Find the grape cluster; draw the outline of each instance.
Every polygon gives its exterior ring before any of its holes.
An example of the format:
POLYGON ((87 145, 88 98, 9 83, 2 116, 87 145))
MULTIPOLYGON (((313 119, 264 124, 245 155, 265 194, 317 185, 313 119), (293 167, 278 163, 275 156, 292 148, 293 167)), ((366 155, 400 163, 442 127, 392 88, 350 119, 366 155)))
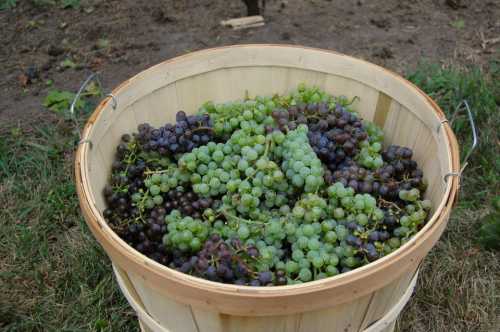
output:
POLYGON ((169 164, 166 169, 155 171, 153 170, 144 172, 144 179, 143 181, 144 187, 139 189, 131 195, 132 205, 137 208, 142 215, 145 211, 153 209, 156 206, 162 206, 166 203, 167 193, 174 189, 176 189, 184 191, 182 185, 188 183, 189 179, 189 175, 181 170, 174 164, 169 164))
POLYGON ((117 150, 109 183, 103 190, 107 206, 103 214, 116 232, 132 247, 163 265, 191 275, 219 282, 253 286, 290 285, 330 277, 369 263, 396 250, 422 228, 431 209, 431 202, 423 198, 427 186, 410 148, 392 145, 383 150, 383 131, 373 123, 361 120, 351 108, 352 101, 329 95, 319 89, 300 86, 297 91, 285 96, 262 97, 221 104, 205 103, 196 115, 188 116, 183 112, 177 113, 175 126, 168 124, 158 129, 146 124, 140 125, 138 134, 123 136, 117 150))
POLYGON ((132 204, 131 196, 143 187, 143 174, 146 169, 146 163, 137 156, 138 152, 136 143, 132 140, 130 135, 126 134, 121 137, 121 140, 116 150, 115 160, 112 165, 112 173, 110 181, 103 190, 103 194, 107 207, 103 212, 103 215, 111 224, 118 225, 123 221, 137 216, 140 212, 132 204))
POLYGON ((395 145, 390 145, 387 149, 383 151, 382 155, 387 166, 380 170, 381 176, 393 176, 396 181, 402 182, 402 189, 409 189, 413 187, 417 188, 422 191, 425 191, 426 187, 426 183, 423 179, 423 172, 419 169, 416 161, 412 159, 413 153, 411 149, 395 145))
POLYGON ((146 223, 132 223, 118 234, 130 245, 140 252, 160 263, 166 265, 170 263, 171 256, 166 248, 162 243, 162 239, 167 232, 167 225, 165 225, 164 221, 167 211, 161 207, 155 207, 151 213, 146 223))
POLYGON ((163 205, 167 212, 168 213, 176 209, 178 210, 183 214, 181 215, 190 216, 197 219, 201 218, 203 211, 211 207, 215 203, 213 198, 201 198, 195 193, 191 191, 186 191, 181 187, 177 187, 167 193, 165 201, 163 205))
POLYGON ((288 129, 293 130, 300 125, 305 125, 309 128, 308 137, 310 143, 314 151, 330 170, 335 170, 338 165, 353 158, 359 151, 361 142, 365 141, 369 136, 363 128, 362 123, 354 113, 350 112, 340 104, 336 104, 334 109, 330 109, 330 106, 326 103, 321 103, 300 104, 289 106, 287 110, 274 110, 273 116, 279 127, 282 130, 288 129))
POLYGON ((163 127, 155 128, 146 123, 138 125, 138 132, 135 136, 143 151, 155 151, 164 156, 174 156, 181 153, 190 152, 193 148, 204 145, 213 140, 212 120, 208 114, 187 116, 185 112, 179 111, 176 115, 176 124, 167 123, 163 127))
POLYGON ((205 278, 209 280, 240 285, 258 286, 275 285, 282 285, 287 283, 283 273, 278 272, 274 273, 270 271, 257 272, 252 265, 260 258, 258 250, 253 246, 244 246, 239 239, 233 239, 224 241, 218 234, 213 234, 204 244, 202 249, 181 264, 178 268, 182 272, 205 278))
POLYGON ((208 114, 213 121, 214 134, 223 141, 227 141, 235 131, 241 129, 245 130, 250 126, 261 125, 268 126, 272 126, 274 122, 271 116, 272 110, 276 108, 276 103, 270 98, 257 97, 253 100, 251 99, 243 101, 231 102, 220 104, 216 104, 209 102, 204 104, 199 110, 199 114, 204 115, 208 114))
POLYGON ((168 233, 163 238, 163 244, 168 247, 179 250, 182 252, 195 252, 199 250, 207 238, 210 231, 209 224, 199 219, 196 219, 189 216, 185 217, 177 210, 172 210, 165 218, 165 222, 167 226, 168 233))
POLYGON ((251 121, 239 124, 244 128, 234 132, 226 143, 216 144, 212 142, 206 145, 195 149, 190 153, 184 154, 178 162, 181 168, 191 172, 190 180, 192 184, 194 192, 204 197, 212 197, 222 195, 222 201, 227 209, 235 209, 242 215, 255 217, 260 209, 283 205, 288 200, 287 195, 290 189, 287 182, 283 181, 285 176, 275 161, 269 160, 277 146, 285 142, 285 135, 280 132, 275 132, 265 135, 264 126, 251 121))
POLYGON ((321 162, 317 157, 310 145, 307 137, 308 131, 306 125, 300 125, 294 130, 290 130, 286 135, 283 146, 282 156, 284 161, 281 166, 287 177, 294 187, 301 189, 307 193, 316 191, 324 184, 323 175, 323 168, 321 162))
POLYGON ((376 170, 370 170, 353 163, 352 164, 334 172, 328 172, 325 176, 327 183, 339 182, 346 186, 353 188, 356 193, 366 193, 394 202, 400 202, 398 193, 402 190, 410 190, 413 188, 423 192, 426 188, 426 184, 423 178, 423 172, 418 167, 417 163, 411 159, 412 155, 412 151, 407 148, 392 145, 388 149, 383 151, 384 164, 376 170))

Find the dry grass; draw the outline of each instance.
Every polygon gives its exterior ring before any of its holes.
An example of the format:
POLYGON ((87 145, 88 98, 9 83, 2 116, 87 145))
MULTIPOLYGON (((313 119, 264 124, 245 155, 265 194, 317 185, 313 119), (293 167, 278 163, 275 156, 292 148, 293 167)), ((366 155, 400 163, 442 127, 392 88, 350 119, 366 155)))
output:
POLYGON ((499 331, 500 303, 500 255, 482 250, 474 240, 474 235, 479 225, 480 211, 468 211, 460 209, 454 213, 444 234, 441 239, 424 262, 421 271, 415 294, 400 319, 398 326, 401 331, 448 331, 452 332, 475 331, 499 331))

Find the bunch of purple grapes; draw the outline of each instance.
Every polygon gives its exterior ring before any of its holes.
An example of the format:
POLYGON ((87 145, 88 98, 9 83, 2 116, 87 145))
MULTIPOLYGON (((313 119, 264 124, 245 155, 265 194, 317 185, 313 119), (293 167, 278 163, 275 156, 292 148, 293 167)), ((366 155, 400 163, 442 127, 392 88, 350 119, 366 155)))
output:
POLYGON ((235 238, 231 240, 224 241, 218 234, 213 234, 204 244, 202 249, 195 254, 189 257, 185 257, 173 262, 171 266, 184 273, 188 273, 197 276, 213 281, 243 285, 256 286, 279 285, 284 285, 287 281, 284 271, 275 271, 277 272, 265 271, 257 272, 254 265, 259 256, 259 252, 256 247, 243 245, 240 239, 235 238))
POLYGON ((163 127, 155 128, 146 123, 138 126, 138 132, 135 137, 141 146, 142 150, 147 151, 155 151, 164 156, 174 156, 178 154, 189 152, 196 147, 204 145, 213 140, 213 131, 212 127, 213 123, 208 114, 198 115, 191 115, 187 116, 185 112, 179 111, 176 115, 176 124, 167 123, 163 127))
POLYGON ((156 207, 151 212, 149 217, 145 223, 133 223, 119 233, 119 234, 127 243, 138 251, 161 264, 168 265, 171 259, 171 256, 162 242, 162 238, 167 232, 167 227, 164 220, 167 213, 166 209, 162 207, 156 207))
POLYGON ((213 205, 215 201, 213 198, 201 198, 195 193, 191 191, 186 192, 181 188, 177 188, 168 192, 163 206, 168 214, 173 210, 177 209, 184 215, 199 219, 204 211, 213 205))
POLYGON ((366 193, 392 201, 397 201, 401 190, 409 190, 416 188, 423 192, 426 190, 426 184, 423 179, 423 172, 418 168, 418 164, 412 159, 413 153, 410 148, 392 145, 382 152, 384 162, 383 166, 373 171, 364 168, 352 162, 344 166, 333 172, 328 172, 325 176, 327 183, 331 184, 337 182, 341 182, 344 186, 353 188, 356 193, 366 193))
POLYGON ((115 160, 112 164, 112 174, 110 182, 105 187, 103 192, 107 207, 103 212, 104 217, 113 224, 118 225, 121 221, 138 216, 139 210, 132 204, 131 195, 137 192, 144 187, 144 172, 146 169, 146 162, 141 159, 129 160, 131 155, 135 153, 135 146, 130 144, 132 139, 130 135, 126 134, 121 137, 121 140, 116 150, 115 160))

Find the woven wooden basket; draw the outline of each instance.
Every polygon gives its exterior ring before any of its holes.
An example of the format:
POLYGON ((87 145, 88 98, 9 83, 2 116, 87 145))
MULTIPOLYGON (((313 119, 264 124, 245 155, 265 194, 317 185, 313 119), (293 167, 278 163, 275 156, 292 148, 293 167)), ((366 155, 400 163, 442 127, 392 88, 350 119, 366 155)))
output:
POLYGON ((445 178, 446 174, 460 171, 458 145, 442 111, 428 96, 403 78, 376 65, 334 52, 294 46, 272 45, 242 45, 205 50, 168 60, 138 74, 115 89, 112 97, 101 102, 83 130, 82 141, 76 156, 76 181, 81 208, 88 225, 115 265, 121 283, 153 320, 166 331, 363 331, 387 315, 404 297, 421 261, 436 242, 444 230, 457 194, 459 179, 453 176, 445 178), (101 193, 109 175, 116 145, 123 133, 135 131, 139 123, 148 122, 157 126, 174 120, 175 111, 182 110, 192 114, 205 101, 223 102, 258 95, 283 94, 296 88, 299 83, 317 86, 335 95, 360 96, 354 107, 365 119, 373 121, 384 129, 386 142, 411 147, 429 185, 426 195, 434 205, 431 219, 417 235, 395 252, 370 264, 341 275, 299 285, 257 288, 217 283, 193 277, 162 266, 131 248, 112 231, 101 215, 106 204, 101 193))

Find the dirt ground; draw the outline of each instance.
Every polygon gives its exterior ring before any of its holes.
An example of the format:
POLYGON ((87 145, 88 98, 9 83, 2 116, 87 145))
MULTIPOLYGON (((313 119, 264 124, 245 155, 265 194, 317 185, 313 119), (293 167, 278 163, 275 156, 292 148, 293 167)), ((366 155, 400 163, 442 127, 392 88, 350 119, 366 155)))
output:
POLYGON ((402 73, 414 68, 419 61, 426 59, 432 62, 487 65, 491 59, 499 57, 499 43, 494 42, 500 35, 500 0, 389 0, 379 1, 359 0, 355 1, 333 0, 268 0, 264 14, 267 24, 263 27, 247 30, 234 31, 219 25, 220 20, 246 15, 244 6, 240 0, 176 0, 139 2, 131 0, 100 1, 96 0, 81 0, 79 9, 62 9, 55 5, 36 6, 37 1, 19 1, 15 9, 0 12, 0 114, 0 126, 7 127, 16 123, 20 125, 38 121, 46 115, 41 103, 48 90, 47 80, 53 81, 53 87, 75 91, 91 70, 101 72, 105 88, 109 91, 123 80, 152 65, 169 58, 195 50, 222 45, 249 43, 275 43, 298 44, 334 50, 366 59, 402 73), (19 76, 26 72, 40 78, 23 87, 19 76), (70 59, 77 68, 65 68, 60 62, 70 59))

